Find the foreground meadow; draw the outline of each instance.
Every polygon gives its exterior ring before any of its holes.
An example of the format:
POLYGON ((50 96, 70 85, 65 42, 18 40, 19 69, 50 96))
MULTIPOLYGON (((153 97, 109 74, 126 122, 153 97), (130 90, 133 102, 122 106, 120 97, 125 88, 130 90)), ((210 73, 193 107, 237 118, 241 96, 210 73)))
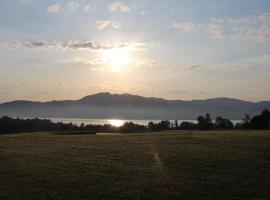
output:
POLYGON ((68 200, 95 199, 191 199, 212 199, 216 200, 223 199, 261 199, 270 199, 270 131, 223 131, 217 132, 182 131, 178 132, 168 132, 148 134, 126 135, 64 135, 49 133, 33 133, 4 135, 0 136, 0 200, 19 199, 58 199, 68 200))

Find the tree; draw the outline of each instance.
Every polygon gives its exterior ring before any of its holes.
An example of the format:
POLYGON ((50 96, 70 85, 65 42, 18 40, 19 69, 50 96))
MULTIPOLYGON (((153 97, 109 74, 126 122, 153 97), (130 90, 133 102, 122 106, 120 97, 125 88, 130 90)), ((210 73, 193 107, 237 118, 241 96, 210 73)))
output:
POLYGON ((252 129, 266 129, 270 128, 270 112, 268 110, 264 110, 260 115, 257 115, 253 117, 250 121, 250 125, 252 129))
POLYGON ((145 126, 141 125, 135 124, 132 122, 126 122, 123 126, 119 127, 120 132, 125 133, 129 133, 133 132, 133 133, 137 132, 141 132, 145 131, 145 126))
POLYGON ((180 124, 179 129, 182 130, 194 130, 198 127, 197 126, 195 123, 191 122, 188 122, 184 121, 180 124))
POLYGON ((199 116, 197 119, 198 122, 197 125, 199 129, 204 129, 204 117, 203 116, 199 116))
POLYGON ((178 120, 175 120, 174 123, 174 128, 177 129, 179 128, 178 120))
POLYGON ((158 123, 149 122, 148 125, 148 130, 151 131, 158 131, 167 130, 171 129, 171 123, 167 120, 163 121, 162 121, 158 123))
POLYGON ((215 121, 215 125, 214 123, 215 128, 220 129, 232 129, 234 126, 232 122, 230 120, 222 118, 223 117, 217 117, 215 121))
POLYGON ((251 117, 247 114, 245 114, 244 118, 242 120, 242 127, 248 129, 251 127, 251 123, 250 120, 251 122, 251 117))
POLYGON ((147 127, 149 131, 154 131, 155 129, 154 123, 153 122, 149 122, 148 125, 148 127, 147 127))
POLYGON ((213 125, 210 114, 208 112, 205 116, 204 118, 204 116, 200 116, 197 118, 198 124, 198 129, 203 130, 208 130, 212 128, 213 126, 213 125))
POLYGON ((159 124, 158 122, 158 126, 159 130, 169 130, 171 127, 171 123, 167 120, 165 121, 161 121, 159 124))

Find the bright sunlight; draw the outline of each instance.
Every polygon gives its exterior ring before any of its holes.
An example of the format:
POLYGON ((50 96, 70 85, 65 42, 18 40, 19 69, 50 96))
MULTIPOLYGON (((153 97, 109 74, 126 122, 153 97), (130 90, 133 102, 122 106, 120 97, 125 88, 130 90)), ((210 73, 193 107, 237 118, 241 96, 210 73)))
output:
POLYGON ((108 65, 111 71, 114 72, 119 72, 123 70, 123 67, 131 62, 130 53, 127 49, 123 48, 116 48, 118 49, 113 49, 106 51, 105 55, 105 59, 108 63, 108 65))
POLYGON ((124 121, 122 120, 112 119, 114 120, 109 120, 109 122, 112 126, 119 127, 123 125, 124 123, 124 121))

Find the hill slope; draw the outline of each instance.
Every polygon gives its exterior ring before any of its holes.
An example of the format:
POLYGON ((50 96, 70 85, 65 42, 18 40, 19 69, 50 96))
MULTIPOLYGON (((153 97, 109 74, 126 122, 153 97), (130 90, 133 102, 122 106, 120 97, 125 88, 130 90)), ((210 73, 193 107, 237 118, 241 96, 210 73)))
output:
POLYGON ((203 100, 184 101, 178 100, 169 100, 151 97, 149 98, 135 95, 125 94, 98 93, 93 95, 87 96, 75 101, 56 101, 44 102, 22 101, 16 101, 0 104, 0 116, 6 115, 14 117, 38 117, 51 118, 55 117, 62 118, 112 118, 114 117, 130 119, 196 119, 198 115, 209 113, 214 117, 217 116, 221 116, 232 119, 241 119, 245 113, 252 115, 259 113, 264 109, 270 109, 270 101, 258 102, 257 103, 244 101, 236 99, 224 98, 219 98, 203 100))

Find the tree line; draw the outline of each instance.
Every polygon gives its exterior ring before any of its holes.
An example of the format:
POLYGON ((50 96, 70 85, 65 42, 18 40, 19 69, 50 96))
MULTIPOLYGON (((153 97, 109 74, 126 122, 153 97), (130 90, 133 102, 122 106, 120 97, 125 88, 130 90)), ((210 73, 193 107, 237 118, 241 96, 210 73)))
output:
POLYGON ((54 122, 48 119, 41 119, 35 118, 33 119, 13 118, 6 116, 0 117, 0 133, 9 133, 32 132, 53 132, 76 133, 82 133, 84 132, 90 134, 94 134, 100 132, 108 133, 109 132, 115 133, 118 132, 142 132, 147 131, 147 127, 142 125, 135 124, 131 122, 126 123, 120 127, 116 127, 109 124, 100 125, 98 124, 89 124, 85 125, 83 122, 80 126, 72 123, 54 122))
POLYGON ((100 125, 92 124, 88 124, 86 125, 82 123, 80 126, 71 123, 53 122, 48 119, 39 119, 37 118, 33 119, 13 118, 5 116, 0 118, 0 133, 8 133, 31 132, 49 132, 47 131, 56 132, 79 133, 86 132, 84 133, 94 134, 100 132, 113 132, 127 133, 144 132, 151 132, 167 130, 208 130, 251 129, 270 129, 270 112, 267 110, 263 110, 261 114, 251 117, 246 114, 241 122, 234 124, 231 120, 220 117, 216 117, 216 119, 212 121, 210 114, 206 114, 205 116, 199 116, 197 119, 197 123, 186 121, 184 121, 179 124, 177 119, 173 124, 169 120, 165 120, 158 123, 149 122, 147 126, 136 124, 132 122, 127 122, 120 127, 116 127, 109 124, 100 125))

